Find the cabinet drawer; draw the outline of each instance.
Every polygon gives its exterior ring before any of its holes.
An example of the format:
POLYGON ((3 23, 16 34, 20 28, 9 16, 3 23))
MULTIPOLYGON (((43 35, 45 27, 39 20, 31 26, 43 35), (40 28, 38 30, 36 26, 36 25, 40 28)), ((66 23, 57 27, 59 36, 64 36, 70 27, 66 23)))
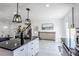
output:
POLYGON ((25 56, 25 51, 26 53, 25 49, 26 51, 25 46, 23 46, 13 51, 15 57, 16 56, 25 56))
POLYGON ((36 54, 39 50, 39 39, 34 39, 36 40, 32 40, 32 41, 28 43, 28 56, 35 56, 36 54))

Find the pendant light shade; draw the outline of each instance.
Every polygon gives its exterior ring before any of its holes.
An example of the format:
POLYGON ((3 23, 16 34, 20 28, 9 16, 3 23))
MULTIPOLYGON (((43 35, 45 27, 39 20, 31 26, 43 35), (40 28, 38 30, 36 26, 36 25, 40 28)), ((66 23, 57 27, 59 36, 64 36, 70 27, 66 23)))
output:
POLYGON ((71 28, 74 28, 74 7, 72 7, 72 23, 71 28))
POLYGON ((21 23, 22 22, 21 17, 22 16, 18 14, 18 2, 17 4, 17 12, 14 16, 13 18, 13 22, 17 23, 21 23))
POLYGON ((30 9, 28 8, 26 8, 27 12, 27 19, 25 21, 26 23, 24 24, 30 24, 31 22, 31 20, 29 18, 29 13, 30 9))

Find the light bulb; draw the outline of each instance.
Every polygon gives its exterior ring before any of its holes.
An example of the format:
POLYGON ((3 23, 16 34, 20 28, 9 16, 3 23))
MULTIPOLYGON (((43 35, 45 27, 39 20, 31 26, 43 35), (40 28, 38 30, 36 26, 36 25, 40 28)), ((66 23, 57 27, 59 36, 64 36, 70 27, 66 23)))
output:
POLYGON ((17 17, 16 20, 17 21, 19 21, 17 17))
POLYGON ((45 5, 46 7, 50 7, 50 5, 48 4, 45 5))

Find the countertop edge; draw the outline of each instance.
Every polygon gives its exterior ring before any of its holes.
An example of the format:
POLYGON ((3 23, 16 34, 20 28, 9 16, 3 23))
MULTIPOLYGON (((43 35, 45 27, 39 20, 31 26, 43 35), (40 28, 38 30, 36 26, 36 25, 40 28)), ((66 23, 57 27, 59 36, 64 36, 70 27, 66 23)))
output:
POLYGON ((33 38, 31 40, 24 44, 15 48, 16 49, 10 49, 3 47, 0 46, 0 48, 5 49, 11 51, 13 51, 21 47, 21 46, 25 46, 23 45, 27 44, 37 38, 38 38, 40 37, 33 36, 33 38))

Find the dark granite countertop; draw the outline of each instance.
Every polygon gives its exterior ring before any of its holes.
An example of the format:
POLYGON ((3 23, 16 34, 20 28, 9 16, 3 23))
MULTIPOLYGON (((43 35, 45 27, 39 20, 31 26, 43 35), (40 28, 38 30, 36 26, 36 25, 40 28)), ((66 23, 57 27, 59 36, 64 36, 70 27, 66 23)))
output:
MULTIPOLYGON (((16 39, 12 40, 9 40, 1 42, 0 43, 0 48, 1 48, 12 51, 22 46, 20 40, 21 39, 16 39)), ((24 40, 24 44, 22 45, 26 44, 31 41, 35 39, 36 38, 38 37, 34 36, 33 35, 32 39, 28 39, 24 40)))

